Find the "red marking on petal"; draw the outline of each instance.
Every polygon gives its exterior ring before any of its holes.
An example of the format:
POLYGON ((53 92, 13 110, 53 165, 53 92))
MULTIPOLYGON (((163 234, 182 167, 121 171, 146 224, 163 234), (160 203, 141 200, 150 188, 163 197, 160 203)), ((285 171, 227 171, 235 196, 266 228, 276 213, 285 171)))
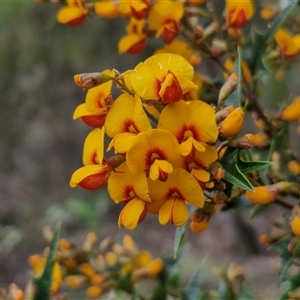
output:
POLYGON ((135 196, 134 190, 132 185, 127 184, 123 189, 123 196, 125 199, 129 199, 127 200, 126 201, 133 199, 135 196))
POLYGON ((166 74, 171 74, 173 79, 171 85, 167 86, 164 93, 162 97, 162 100, 165 102, 176 102, 182 99, 183 95, 182 89, 179 82, 177 78, 173 73, 172 71, 168 70, 168 73, 166 74))
POLYGON ((141 20, 145 18, 146 18, 148 12, 148 8, 144 8, 143 10, 137 11, 132 7, 129 8, 131 8, 131 12, 132 16, 139 20, 141 20))
POLYGON ((145 166, 149 168, 151 165, 155 160, 156 159, 163 160, 167 160, 167 155, 165 152, 165 151, 158 147, 153 147, 146 152, 144 160, 145 162, 145 166))
POLYGON ((163 197, 163 199, 167 199, 165 200, 172 198, 178 198, 185 201, 185 198, 181 192, 177 187, 170 187, 167 191, 163 197))
POLYGON ((124 120, 123 124, 121 125, 122 131, 123 132, 136 133, 136 134, 141 132, 140 130, 133 119, 127 118, 129 119, 124 120))
POLYGON ((178 130, 175 134, 175 136, 178 142, 181 143, 185 141, 190 136, 191 136, 197 141, 200 142, 201 140, 201 136, 199 132, 196 124, 183 124, 178 130), (191 135, 190 133, 188 136, 188 131, 191 133, 193 134, 191 135))

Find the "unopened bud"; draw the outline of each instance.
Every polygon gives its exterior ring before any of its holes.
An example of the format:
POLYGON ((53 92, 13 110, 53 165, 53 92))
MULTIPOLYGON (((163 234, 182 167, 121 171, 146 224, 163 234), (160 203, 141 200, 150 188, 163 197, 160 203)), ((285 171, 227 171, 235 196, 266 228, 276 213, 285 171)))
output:
POLYGON ((255 204, 259 204, 264 205, 262 204, 267 204, 275 200, 276 196, 276 193, 272 192, 269 187, 270 186, 256 186, 258 187, 254 187, 254 192, 248 191, 246 191, 246 197, 247 197, 249 201, 255 204))
POLYGON ((225 193, 222 191, 218 190, 214 192, 213 198, 213 202, 219 204, 223 204, 229 200, 229 199, 225 193))
POLYGON ((195 222, 191 222, 190 225, 190 229, 195 233, 199 233, 207 229, 209 225, 209 222, 207 221, 202 221, 197 223, 195 222))
POLYGON ((212 22, 210 25, 205 28, 204 27, 202 39, 205 39, 210 37, 216 33, 219 28, 219 24, 216 22, 212 22))
POLYGON ((75 75, 74 78, 75 84, 82 88, 87 89, 89 89, 97 86, 114 79, 114 77, 108 75, 102 72, 96 72, 94 73, 84 73, 75 75))
POLYGON ((219 124, 218 127, 219 135, 222 137, 230 137, 235 135, 240 132, 242 128, 244 119, 244 113, 242 109, 243 108, 238 107, 227 116, 224 121, 219 124))
POLYGON ((215 113, 215 117, 216 121, 217 124, 224 120, 231 112, 235 110, 234 106, 230 105, 231 106, 228 106, 222 109, 215 113))
POLYGON ((66 284, 70 287, 74 289, 78 289, 82 288, 85 284, 87 280, 86 276, 80 275, 68 275, 70 276, 66 276, 64 280, 66 284))
POLYGON ((271 241, 267 234, 262 234, 259 238, 260 243, 266 246, 269 246, 271 243, 271 241))
POLYGON ((288 106, 281 112, 280 117, 283 121, 289 122, 296 121, 300 119, 300 96, 299 96, 295 98, 294 98, 293 102, 288 106))
POLYGON ((104 252, 105 252, 111 247, 113 243, 113 239, 111 237, 107 237, 101 241, 99 245, 99 251, 103 253, 104 252))
POLYGON ((290 224, 291 228, 292 231, 294 235, 299 237, 300 235, 300 218, 299 216, 295 216, 292 220, 290 224))
POLYGON ((287 248, 287 250, 291 253, 293 253, 294 252, 297 245, 299 241, 299 239, 300 238, 296 237, 292 239, 291 240, 288 245, 287 248))
POLYGON ((87 252, 90 252, 94 246, 97 241, 97 237, 95 233, 94 232, 90 232, 88 233, 83 245, 83 250, 87 252))
POLYGON ((226 42, 223 40, 218 38, 214 38, 212 42, 212 46, 211 50, 213 54, 214 57, 220 56, 226 53, 228 49, 226 42))
POLYGON ((245 134, 247 135, 233 139, 228 142, 227 146, 234 148, 241 149, 248 149, 252 147, 254 139, 252 134, 245 134))
POLYGON ((267 134, 263 133, 258 133, 253 135, 253 146, 260 148, 264 148, 270 145, 270 140, 267 134))
POLYGON ((236 90, 238 83, 238 79, 236 74, 232 73, 228 79, 225 82, 221 88, 219 94, 218 103, 220 103, 224 101, 230 94, 236 90))
POLYGON ((148 270, 148 275, 151 277, 155 277, 161 273, 164 267, 164 263, 162 259, 158 258, 156 258, 149 262, 146 267, 148 270))
POLYGON ((244 277, 245 271, 244 267, 238 266, 234 263, 231 263, 228 268, 227 271, 227 277, 230 282, 231 282, 237 279, 237 278, 241 278, 244 277))
POLYGON ((214 163, 210 164, 209 169, 210 167, 210 171, 214 179, 219 182, 220 181, 224 178, 224 172, 225 172, 222 166, 219 162, 212 162, 214 163))
POLYGON ((99 298, 102 294, 103 296, 103 291, 101 287, 97 285, 93 285, 93 286, 88 287, 86 291, 87 296, 90 298, 94 299, 95 298, 99 298))
POLYGON ((300 164, 299 162, 295 160, 291 160, 288 164, 288 168, 290 172, 294 175, 296 175, 300 174, 300 164))

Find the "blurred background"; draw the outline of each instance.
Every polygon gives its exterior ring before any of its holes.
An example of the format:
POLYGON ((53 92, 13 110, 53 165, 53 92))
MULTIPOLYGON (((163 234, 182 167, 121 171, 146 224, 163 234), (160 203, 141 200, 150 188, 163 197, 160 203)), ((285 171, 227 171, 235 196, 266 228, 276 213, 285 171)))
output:
MULTIPOLYGON (((121 72, 134 67, 139 62, 153 53, 157 41, 151 40, 147 47, 147 51, 139 55, 118 55, 117 42, 124 33, 125 20, 121 19, 110 21, 101 19, 93 15, 80 27, 73 28, 57 24, 55 19, 58 6, 51 4, 38 4, 34 2, 22 2, 14 3, 1 1, 0 6, 0 195, 0 287, 7 287, 9 283, 14 282, 23 288, 30 275, 27 260, 29 255, 42 252, 47 244, 42 237, 42 229, 46 224, 53 228, 58 221, 62 221, 62 236, 80 244, 89 231, 94 231, 100 239, 109 236, 119 239, 128 231, 117 227, 117 219, 122 207, 115 205, 109 198, 104 187, 101 191, 87 191, 77 188, 73 189, 69 188, 69 180, 73 172, 83 164, 81 160, 83 143, 90 128, 79 121, 73 121, 72 117, 75 107, 84 101, 86 92, 75 85, 72 77, 78 73, 100 71, 115 68, 121 72)), ((272 268, 273 256, 257 243, 259 235, 270 229, 270 223, 265 221, 266 216, 276 214, 277 210, 273 208, 262 217, 256 218, 252 224, 248 215, 242 212, 220 212, 214 217, 208 230, 199 235, 187 232, 187 242, 189 246, 184 265, 183 272, 187 277, 191 275, 201 258, 208 254, 213 265, 227 265, 231 260, 246 267, 246 275, 250 282, 267 295, 275 291, 276 272, 272 268)), ((170 225, 160 227, 156 216, 147 216, 146 220, 131 234, 141 249, 150 250, 154 256, 172 255, 175 227, 170 225)), ((201 65, 202 72, 208 72, 209 66, 201 65)))

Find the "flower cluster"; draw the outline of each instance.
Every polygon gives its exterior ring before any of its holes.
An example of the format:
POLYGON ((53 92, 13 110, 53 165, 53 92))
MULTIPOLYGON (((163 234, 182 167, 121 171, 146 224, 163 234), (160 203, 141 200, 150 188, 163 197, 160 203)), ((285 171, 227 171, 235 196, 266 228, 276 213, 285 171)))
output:
MULTIPOLYGON (((86 296, 91 299, 98 298, 103 295, 114 289, 118 289, 122 290, 121 282, 125 280, 127 285, 123 292, 130 291, 138 282, 149 279, 154 280, 164 271, 164 261, 160 258, 152 258, 151 252, 139 250, 136 244, 129 235, 124 235, 122 244, 116 243, 109 237, 104 239, 98 244, 96 234, 90 231, 81 247, 65 239, 61 238, 57 250, 55 263, 52 270, 51 291, 51 295, 57 299, 67 299, 65 293, 57 296, 60 290, 68 288, 78 290, 85 290, 86 296)), ((39 254, 31 255, 28 259, 32 274, 34 278, 39 278, 44 270, 49 249, 50 248, 46 248, 43 254, 39 254)), ((35 291, 33 282, 29 282, 25 294, 13 284, 15 295, 13 299, 23 300, 28 299, 34 295, 35 291)), ((53 234, 48 228, 47 233, 48 238, 52 238, 53 234)))
POLYGON ((74 172, 70 182, 71 186, 78 186, 88 189, 96 189, 102 187, 107 181, 109 194, 116 204, 121 202, 125 205, 120 214, 118 224, 133 230, 145 217, 147 213, 157 214, 160 224, 172 223, 177 226, 183 226, 189 218, 188 204, 198 208, 203 207, 205 198, 203 192, 207 183, 214 179, 209 166, 219 158, 215 146, 218 136, 218 130, 214 107, 198 99, 188 99, 190 91, 199 89, 193 81, 194 75, 193 67, 180 55, 168 53, 161 53, 152 56, 134 68, 121 74, 107 70, 97 75, 93 74, 89 75, 83 74, 75 76, 75 82, 85 88, 98 77, 97 86, 90 88, 87 93, 85 103, 78 106, 75 111, 74 118, 80 118, 87 124, 95 128, 86 138, 83 154, 83 167, 74 172), (111 139, 106 150, 114 149, 116 155, 104 158, 104 138, 106 134, 111 139), (115 100, 111 93, 113 80, 122 92, 115 100))

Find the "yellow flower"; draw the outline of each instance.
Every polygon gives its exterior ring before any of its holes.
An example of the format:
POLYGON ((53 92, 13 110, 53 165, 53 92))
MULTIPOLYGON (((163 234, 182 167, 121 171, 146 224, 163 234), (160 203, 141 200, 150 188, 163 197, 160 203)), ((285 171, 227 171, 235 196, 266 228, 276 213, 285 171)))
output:
POLYGON ((66 24, 72 26, 77 26, 82 24, 85 20, 89 12, 88 10, 85 6, 83 1, 81 0, 66 0, 67 4, 67 6, 62 7, 58 12, 56 17, 58 22, 64 24, 66 24))
POLYGON ((119 16, 120 12, 119 14, 118 6, 120 5, 113 0, 103 0, 105 1, 100 1, 95 3, 94 6, 95 13, 101 17, 108 19, 114 19, 119 16))
POLYGON ((70 186, 73 187, 79 186, 86 189, 93 190, 101 188, 107 181, 109 175, 111 171, 111 167, 109 163, 104 160, 103 155, 103 142, 105 130, 103 126, 102 129, 94 129, 87 137, 85 141, 83 152, 83 162, 84 166, 75 171, 72 176, 70 182, 70 186))
POLYGON ((254 5, 252 0, 245 0, 241 1, 231 0, 226 0, 226 10, 227 22, 228 26, 237 28, 241 28, 245 26, 246 22, 253 17, 254 13, 254 5))
POLYGON ((179 23, 182 18, 184 14, 184 8, 182 2, 164 0, 158 1, 151 7, 148 18, 149 29, 156 30, 156 38, 161 36, 166 44, 171 43, 174 39, 180 32, 179 23))
POLYGON ((135 174, 141 174, 145 171, 148 176, 153 180, 166 180, 169 174, 173 173, 173 168, 170 161, 178 159, 180 155, 180 150, 179 145, 174 136, 168 131, 160 129, 151 129, 146 132, 142 132, 136 136, 129 149, 126 158, 129 170, 135 174))
POLYGON ((300 96, 294 98, 292 103, 284 109, 283 110, 280 115, 280 117, 283 121, 290 122, 300 120, 300 96))
POLYGON ((128 0, 124 1, 120 1, 119 4, 118 9, 121 15, 122 15, 126 18, 128 18, 132 17, 138 20, 144 19, 147 15, 150 7, 150 0, 128 0))
POLYGON ((199 100, 195 100, 188 103, 181 101, 168 104, 161 113, 158 125, 158 128, 166 130, 172 133, 176 138, 180 146, 181 155, 185 156, 190 154, 193 149, 195 149, 201 152, 205 151, 205 143, 213 143, 217 140, 218 134, 217 126, 214 115, 214 110, 211 106, 204 102, 199 100))
POLYGON ((194 76, 194 68, 181 56, 176 54, 166 53, 153 55, 144 62, 137 65, 135 69, 127 73, 127 75, 130 79, 133 90, 145 100, 161 100, 166 103, 169 102, 175 102, 181 100, 184 94, 193 89, 198 89, 198 86, 191 81, 194 76))
POLYGON ((165 182, 148 180, 149 192, 150 197, 153 202, 159 201, 161 205, 158 214, 159 223, 163 225, 169 222, 177 226, 183 226, 187 221, 189 217, 189 211, 187 205, 189 203, 197 207, 202 207, 204 203, 204 198, 202 190, 198 183, 193 176, 184 169, 178 168, 171 174, 165 182))
POLYGON ((145 21, 143 20, 138 20, 132 17, 126 27, 126 32, 127 34, 121 38, 118 44, 119 54, 123 53, 136 54, 142 52, 145 48, 146 46, 147 36, 143 31, 145 21))
POLYGON ((293 57, 300 53, 300 34, 297 34, 293 36, 286 29, 282 28, 281 28, 277 30, 278 31, 274 34, 274 38, 283 55, 289 57, 293 57))
POLYGON ((130 172, 126 163, 124 163, 116 169, 116 172, 112 172, 108 180, 108 191, 111 197, 115 203, 124 202, 126 204, 119 216, 119 220, 118 221, 119 227, 122 225, 131 230, 135 228, 145 217, 147 212, 146 202, 150 202, 150 198, 148 194, 148 186, 146 177, 139 174, 134 174, 130 172))
MULTIPOLYGON (((73 116, 74 120, 79 118, 85 123, 90 126, 95 128, 103 126, 108 112, 113 102, 111 95, 112 81, 109 81, 93 88, 89 89, 86 96, 85 103, 79 105, 75 110, 73 116)), ((110 76, 114 76, 113 72, 109 70, 106 70, 102 73, 110 76)))
POLYGON ((122 94, 115 100, 113 105, 107 116, 105 124, 105 128, 107 135, 113 139, 108 147, 109 151, 113 146, 116 151, 121 154, 125 154, 127 151, 132 141, 138 133, 151 129, 151 125, 148 118, 145 113, 139 96, 137 94, 133 97, 127 94, 122 94))
POLYGON ((171 53, 178 54, 185 58, 189 63, 193 65, 197 65, 200 63, 201 59, 200 57, 192 47, 187 43, 183 41, 176 39, 174 39, 171 43, 167 44, 165 44, 163 48, 157 49, 154 54, 165 53, 171 53), (198 59, 194 58, 198 57, 198 59))

